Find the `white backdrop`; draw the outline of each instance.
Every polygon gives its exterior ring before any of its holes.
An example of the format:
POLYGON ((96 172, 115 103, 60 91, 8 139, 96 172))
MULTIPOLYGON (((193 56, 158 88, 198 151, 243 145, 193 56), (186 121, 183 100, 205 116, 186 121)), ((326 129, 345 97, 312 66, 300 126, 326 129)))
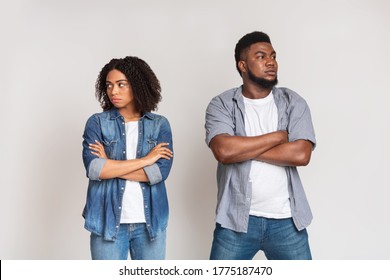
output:
MULTIPOLYGON (((86 119, 93 113, 101 110, 94 96, 94 84, 99 71, 112 57, 138 56, 148 62, 161 81, 163 100, 157 112, 169 118, 173 131, 175 154, 174 164, 167 184, 170 203, 170 220, 168 230, 167 259, 208 259, 212 236, 216 198, 215 160, 204 142, 204 111, 211 98, 229 88, 240 85, 241 81, 235 67, 233 53, 236 42, 246 33, 258 30, 268 33, 278 54, 280 86, 287 86, 303 96, 311 108, 318 144, 309 166, 299 169, 314 215, 314 221, 308 229, 314 259, 390 259, 389 186, 389 100, 388 79, 390 59, 389 16, 390 4, 387 0, 352 1, 343 0, 323 1, 314 0, 282 1, 241 0, 237 1, 102 1, 1 0, 0 9, 0 88, 2 105, 0 112, 1 181, 0 212, 0 259, 89 259, 89 233, 84 229, 81 214, 84 205, 87 183, 81 157, 82 134, 86 119)), ((255 258, 264 259, 260 252, 255 258)))

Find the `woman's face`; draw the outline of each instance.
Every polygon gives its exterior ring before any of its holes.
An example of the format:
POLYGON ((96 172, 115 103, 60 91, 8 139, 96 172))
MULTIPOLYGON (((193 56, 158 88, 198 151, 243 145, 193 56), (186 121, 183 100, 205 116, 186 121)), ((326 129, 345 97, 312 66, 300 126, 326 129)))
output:
POLYGON ((119 109, 123 109, 127 108, 130 109, 134 109, 134 97, 132 89, 130 84, 125 75, 118 70, 114 69, 107 74, 106 81, 106 89, 109 99, 114 106, 119 109))

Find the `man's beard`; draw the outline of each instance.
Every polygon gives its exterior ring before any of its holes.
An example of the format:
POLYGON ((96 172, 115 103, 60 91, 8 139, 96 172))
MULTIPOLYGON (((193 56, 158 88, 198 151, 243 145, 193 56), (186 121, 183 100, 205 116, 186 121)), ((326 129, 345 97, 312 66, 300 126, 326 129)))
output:
POLYGON ((263 88, 270 89, 272 88, 278 83, 277 76, 275 76, 275 79, 271 81, 269 80, 263 79, 265 78, 256 77, 250 69, 248 67, 248 76, 250 80, 258 85, 263 88))

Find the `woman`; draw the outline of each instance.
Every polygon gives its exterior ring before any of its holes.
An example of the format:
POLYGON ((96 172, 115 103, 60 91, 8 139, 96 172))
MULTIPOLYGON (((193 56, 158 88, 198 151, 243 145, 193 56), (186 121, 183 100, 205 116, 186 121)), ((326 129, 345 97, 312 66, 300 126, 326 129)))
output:
POLYGON ((159 81, 146 62, 136 57, 128 57, 121 59, 113 59, 103 67, 96 82, 96 95, 104 111, 93 115, 87 121, 83 137, 83 159, 89 181, 86 203, 83 213, 86 229, 91 232, 90 243, 92 259, 127 259, 129 252, 132 259, 165 259, 166 231, 168 219, 168 204, 165 183, 171 169, 173 153, 171 129, 168 120, 162 116, 153 113, 161 99, 159 81))

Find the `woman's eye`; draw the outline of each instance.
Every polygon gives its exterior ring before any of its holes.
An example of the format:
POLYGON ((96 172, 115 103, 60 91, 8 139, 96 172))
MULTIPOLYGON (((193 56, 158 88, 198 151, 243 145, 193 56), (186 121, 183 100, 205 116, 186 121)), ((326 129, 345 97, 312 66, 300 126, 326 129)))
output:
POLYGON ((106 88, 109 89, 113 88, 112 87, 112 85, 110 84, 106 84, 106 88))

